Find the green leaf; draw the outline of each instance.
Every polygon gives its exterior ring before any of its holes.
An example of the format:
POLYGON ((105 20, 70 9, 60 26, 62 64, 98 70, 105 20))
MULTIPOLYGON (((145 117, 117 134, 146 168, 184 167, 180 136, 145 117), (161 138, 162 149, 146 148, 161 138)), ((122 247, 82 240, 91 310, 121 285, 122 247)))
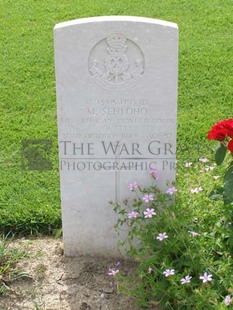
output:
POLYGON ((218 201, 223 199, 223 187, 218 187, 220 188, 217 188, 211 191, 209 195, 209 197, 211 200, 218 201))
POLYGON ((223 186, 224 190, 224 194, 223 199, 224 197, 224 202, 225 204, 229 204, 233 202, 233 167, 231 164, 230 167, 225 174, 224 179, 224 184, 223 186))
POLYGON ((215 156, 215 161, 217 165, 221 165, 224 160, 227 150, 227 147, 221 143, 219 148, 217 150, 215 156))

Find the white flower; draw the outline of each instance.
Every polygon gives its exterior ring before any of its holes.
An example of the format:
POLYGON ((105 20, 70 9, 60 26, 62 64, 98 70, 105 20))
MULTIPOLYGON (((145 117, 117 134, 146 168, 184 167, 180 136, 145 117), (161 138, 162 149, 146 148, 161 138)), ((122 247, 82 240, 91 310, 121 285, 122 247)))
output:
POLYGON ((109 269, 108 274, 110 276, 115 276, 119 271, 120 270, 109 269))
POLYGON ((205 171, 211 171, 215 168, 212 166, 206 166, 205 169, 205 171))
POLYGON ((180 280, 181 282, 181 284, 190 283, 192 276, 186 275, 188 276, 186 276, 180 280))
POLYGON ((167 236, 166 232, 162 233, 160 233, 156 238, 157 240, 162 241, 164 239, 168 238, 168 234, 167 236))
POLYGON ((199 158, 199 161, 205 163, 209 161, 207 158, 199 158))
POLYGON ((171 276, 175 274, 175 270, 173 269, 167 269, 162 273, 166 276, 165 277, 171 276))
POLYGON ((139 216, 139 213, 134 211, 132 211, 128 213, 128 218, 131 219, 135 218, 139 216))
POLYGON ((174 187, 170 187, 172 188, 168 188, 168 190, 166 192, 167 194, 172 195, 176 192, 177 192, 177 189, 174 187))
POLYGON ((150 267, 148 267, 148 271, 147 269, 148 274, 152 273, 153 269, 150 267))
POLYGON ((138 186, 136 182, 135 181, 131 183, 130 183, 128 187, 130 191, 133 191, 138 188, 138 186))
POLYGON ((202 187, 198 187, 194 188, 190 190, 192 194, 193 193, 198 193, 203 190, 202 187))
POLYGON ((232 300, 232 299, 229 295, 225 297, 224 302, 226 306, 229 306, 231 304, 232 300))
POLYGON ((214 280, 212 279, 212 275, 207 273, 206 271, 204 274, 204 275, 199 277, 199 279, 203 281, 203 283, 205 283, 209 281, 210 281, 214 280))
POLYGON ((187 231, 193 236, 199 236, 201 235, 197 232, 193 231, 187 231))

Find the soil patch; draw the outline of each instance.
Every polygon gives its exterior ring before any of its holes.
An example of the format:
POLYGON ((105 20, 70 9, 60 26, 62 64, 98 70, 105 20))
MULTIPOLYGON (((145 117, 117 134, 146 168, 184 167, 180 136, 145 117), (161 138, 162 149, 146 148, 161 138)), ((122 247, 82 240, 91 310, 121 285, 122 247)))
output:
POLYGON ((106 310, 134 310, 138 309, 133 299, 130 299, 117 293, 117 284, 113 276, 109 276, 107 273, 110 268, 118 268, 126 274, 129 274, 133 264, 126 261, 116 261, 110 258, 91 257, 83 256, 73 258, 63 257, 63 245, 61 240, 50 238, 42 238, 33 240, 23 239, 13 241, 11 246, 28 252, 28 257, 24 258, 18 263, 18 267, 22 268, 30 277, 19 280, 11 285, 11 289, 7 295, 1 298, 0 305, 0 309, 15 310, 106 310))

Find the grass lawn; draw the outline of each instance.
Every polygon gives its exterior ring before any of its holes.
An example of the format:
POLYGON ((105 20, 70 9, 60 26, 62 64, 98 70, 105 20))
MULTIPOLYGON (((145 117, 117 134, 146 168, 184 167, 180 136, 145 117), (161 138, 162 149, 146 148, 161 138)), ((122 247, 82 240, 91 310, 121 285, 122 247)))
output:
MULTIPOLYGON (((113 1, 105 0, 45 0, 16 0, 4 0, 0 2, 1 25, 1 60, 0 125, 1 135, 0 162, 1 166, 0 179, 0 231, 6 233, 10 231, 24 234, 35 233, 50 233, 61 226, 57 135, 55 89, 53 40, 53 27, 57 23, 78 18, 106 15, 130 15, 150 17, 175 22, 179 25, 179 87, 178 110, 178 158, 181 164, 187 161, 197 162, 199 157, 207 157, 212 155, 206 137, 207 132, 212 124, 218 120, 233 117, 233 86, 232 63, 233 41, 232 36, 233 22, 232 18, 233 4, 232 0, 185 0, 147 0, 143 1, 133 0, 126 1, 118 0, 113 1), (22 141, 28 139, 52 139, 52 155, 53 169, 49 171, 29 171, 21 169, 21 151, 22 141)), ((178 185, 190 184, 199 178, 194 171, 189 173, 184 169, 179 169, 178 185)))

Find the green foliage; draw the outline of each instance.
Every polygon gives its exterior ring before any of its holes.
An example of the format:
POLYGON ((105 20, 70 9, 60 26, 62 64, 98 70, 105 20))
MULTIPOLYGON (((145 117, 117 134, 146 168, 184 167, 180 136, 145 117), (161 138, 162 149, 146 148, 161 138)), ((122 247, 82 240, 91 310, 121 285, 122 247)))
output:
POLYGON ((63 230, 64 229, 60 228, 56 230, 55 229, 53 236, 54 234, 54 238, 57 239, 62 237, 62 234, 63 230))
POLYGON ((221 165, 223 162, 227 152, 227 147, 223 144, 221 143, 219 148, 217 150, 215 156, 215 161, 217 165, 221 165))
POLYGON ((233 206, 233 161, 232 161, 230 166, 227 170, 224 176, 224 186, 223 184, 224 192, 224 200, 225 204, 230 204, 231 202, 233 206))
MULTIPOLYGON (((212 171, 203 172, 203 164, 199 164, 187 169, 187 174, 195 171, 198 177, 193 182, 199 181, 205 190, 192 194, 190 190, 193 186, 189 184, 187 188, 182 187, 177 193, 175 202, 172 196, 160 192, 158 182, 148 188, 139 187, 135 191, 135 198, 125 201, 123 205, 118 204, 114 205, 115 212, 120 216, 116 228, 121 229, 127 229, 128 233, 126 240, 121 243, 128 255, 136 260, 138 264, 136 268, 128 278, 118 275, 121 291, 134 296, 137 300, 140 307, 158 306, 162 309, 225 309, 224 302, 225 295, 233 296, 233 266, 232 262, 233 248, 233 232, 232 219, 233 211, 232 206, 209 200, 206 196, 206 191, 211 185, 209 181, 213 176, 212 171), (157 214, 151 218, 145 218, 144 212, 147 208, 153 208, 157 214), (203 284, 200 278, 206 272, 212 275, 213 280, 203 284), (154 200, 148 203, 143 202, 144 193, 150 193, 154 194, 154 200), (192 277, 190 283, 181 284, 181 280, 188 275, 192 277), (166 277, 164 273, 166 269, 174 269, 174 275, 166 277), (160 241, 156 238, 162 233, 166 233, 168 237, 160 241), (134 218, 129 218, 128 214, 133 211, 138 212, 138 216, 134 218), (197 171, 202 165, 202 178, 197 171)), ((181 181, 186 183, 186 178, 181 181)))
MULTIPOLYGON (((2 57, 1 68, 0 116, 1 138, 0 159, 1 169, 0 192, 0 226, 2 231, 12 230, 16 231, 49 233, 54 229, 60 229, 59 169, 58 160, 54 64, 53 37, 53 28, 56 23, 83 17, 107 15, 128 15, 143 16, 176 22, 179 26, 179 87, 178 110, 178 159, 183 162, 188 161, 193 161, 204 154, 210 154, 211 150, 205 139, 207 130, 214 120, 232 116, 232 65, 231 60, 233 43, 232 38, 232 2, 219 0, 197 1, 151 0, 144 1, 134 0, 125 1, 119 0, 114 1, 104 0, 83 0, 57 1, 51 0, 31 1, 19 0, 15 1, 7 0, 0 2, 1 22, 2 30, 0 34, 1 43, 0 48, 2 57), (54 169, 50 171, 33 171, 21 170, 21 140, 28 139, 51 139, 53 143, 50 157, 54 169), (12 214, 16 215, 15 221, 12 214)), ((192 182, 192 175, 187 182, 192 182)))
POLYGON ((210 199, 218 201, 218 200, 222 200, 223 199, 223 195, 224 191, 223 187, 218 187, 220 188, 217 188, 211 191, 210 196, 209 194, 210 199))
POLYGON ((20 258, 25 257, 27 254, 24 252, 17 250, 18 249, 9 248, 9 242, 6 237, 4 237, 0 236, 0 295, 5 293, 10 289, 10 285, 12 282, 24 277, 29 277, 28 275, 21 270, 16 267, 16 264, 20 258))
POLYGON ((211 192, 210 198, 216 200, 221 194, 225 204, 233 204, 233 151, 230 146, 233 141, 233 118, 229 119, 223 120, 214 124, 208 134, 208 138, 211 140, 215 140, 220 141, 220 145, 215 154, 215 161, 218 166, 222 165, 225 159, 228 166, 225 170, 224 176, 223 185, 222 189, 216 189, 211 192))
POLYGON ((19 206, 11 207, 10 208, 1 210, 2 217, 0 217, 0 233, 6 233, 10 232, 14 234, 21 235, 25 235, 36 234, 41 233, 50 235, 52 234, 56 234, 57 230, 56 228, 61 227, 61 218, 60 209, 49 208, 46 206, 42 206, 39 210, 37 207, 33 206, 25 208, 19 206))

